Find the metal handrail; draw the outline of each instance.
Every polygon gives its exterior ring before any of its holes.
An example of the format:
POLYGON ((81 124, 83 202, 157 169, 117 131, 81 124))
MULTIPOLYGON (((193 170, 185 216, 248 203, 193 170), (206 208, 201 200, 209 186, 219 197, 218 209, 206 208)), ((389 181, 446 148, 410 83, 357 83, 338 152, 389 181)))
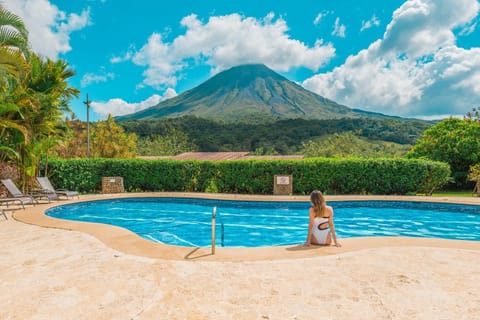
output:
MULTIPOLYGON (((216 238, 216 224, 217 212, 216 207, 213 207, 212 212, 212 233, 211 252, 213 256, 215 254, 216 238)), ((223 248, 224 244, 224 224, 222 220, 220 218, 221 228, 221 245, 223 248)))

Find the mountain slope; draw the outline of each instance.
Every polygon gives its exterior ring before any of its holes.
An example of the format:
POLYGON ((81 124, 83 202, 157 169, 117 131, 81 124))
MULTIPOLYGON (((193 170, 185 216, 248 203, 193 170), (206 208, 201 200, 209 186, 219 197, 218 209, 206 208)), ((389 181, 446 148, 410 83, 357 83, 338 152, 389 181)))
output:
POLYGON ((271 118, 280 119, 293 119, 297 118, 314 119, 356 118, 363 117, 373 118, 377 117, 384 118, 388 117, 380 114, 351 109, 307 90, 273 71, 264 65, 258 64, 251 64, 234 67, 218 74, 196 87, 173 98, 162 102, 155 106, 135 113, 115 118, 121 120, 158 119, 168 117, 179 117, 189 115, 215 120, 229 122, 236 122, 271 118))

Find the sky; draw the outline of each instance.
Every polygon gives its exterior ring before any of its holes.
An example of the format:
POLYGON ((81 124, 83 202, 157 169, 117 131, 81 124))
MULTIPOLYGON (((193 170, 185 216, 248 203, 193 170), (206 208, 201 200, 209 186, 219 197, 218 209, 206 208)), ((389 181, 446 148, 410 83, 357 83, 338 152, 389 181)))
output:
POLYGON ((480 3, 476 0, 246 0, 239 1, 219 0, 178 0, 174 2, 142 0, 0 0, 4 7, 22 18, 29 31, 31 49, 46 58, 66 60, 76 74, 68 83, 80 90, 80 98, 71 100, 71 108, 79 120, 86 120, 87 109, 84 103, 87 95, 91 101, 90 121, 103 120, 110 114, 114 116, 139 111, 193 88, 221 71, 241 64, 262 63, 305 88, 346 106, 395 116, 434 119, 464 115, 475 107, 480 107, 480 3))

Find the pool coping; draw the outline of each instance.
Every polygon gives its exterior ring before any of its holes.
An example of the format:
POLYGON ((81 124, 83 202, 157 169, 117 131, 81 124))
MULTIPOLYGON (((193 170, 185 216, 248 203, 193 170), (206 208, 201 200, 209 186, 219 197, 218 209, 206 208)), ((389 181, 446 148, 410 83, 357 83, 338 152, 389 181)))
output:
MULTIPOLYGON (((201 193, 167 192, 150 192, 148 193, 129 193, 81 195, 79 199, 64 200, 27 207, 23 210, 17 210, 12 213, 14 219, 21 222, 44 227, 83 232, 95 237, 106 245, 122 253, 150 258, 161 259, 200 261, 244 261, 290 259, 296 259, 316 257, 320 255, 330 255, 374 248, 406 246, 452 248, 475 250, 480 250, 480 241, 451 240, 447 239, 402 237, 371 237, 338 239, 343 247, 327 246, 306 246, 302 244, 285 246, 246 248, 225 248, 217 246, 213 255, 210 248, 197 248, 176 246, 157 243, 147 240, 128 230, 120 227, 96 223, 70 221, 50 217, 44 214, 46 210, 53 207, 70 203, 121 198, 148 197, 172 197, 195 198, 218 200, 273 201, 309 201, 309 196, 296 196, 223 194, 201 193)), ((343 195, 341 196, 326 196, 327 202, 344 201, 373 201, 377 200, 390 201, 407 201, 480 205, 480 198, 452 197, 400 196, 385 196, 343 195)))

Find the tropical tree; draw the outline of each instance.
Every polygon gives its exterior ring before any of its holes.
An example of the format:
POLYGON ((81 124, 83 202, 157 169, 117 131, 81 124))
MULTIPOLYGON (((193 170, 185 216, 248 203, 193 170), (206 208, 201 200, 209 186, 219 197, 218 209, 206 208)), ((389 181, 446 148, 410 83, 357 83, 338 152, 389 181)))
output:
POLYGON ((87 156, 87 133, 86 122, 81 121, 77 119, 66 119, 66 125, 68 129, 64 138, 56 144, 52 151, 52 156, 60 158, 83 158, 87 156))
POLYGON ((190 141, 188 136, 182 131, 173 127, 167 129, 165 134, 161 135, 155 135, 152 137, 147 137, 142 139, 137 142, 137 153, 144 156, 167 156, 176 155, 181 153, 195 151, 196 149, 194 145, 190 141))
MULTIPOLYGON (((116 124, 113 118, 110 115, 106 120, 92 123, 90 128, 91 134, 91 156, 98 157, 113 158, 111 157, 125 158, 134 157, 136 154, 136 144, 137 138, 136 134, 130 133, 126 133, 122 127, 116 124)), ((86 123, 79 120, 66 120, 66 124, 69 129, 66 137, 55 146, 53 155, 60 158, 75 158, 86 157, 87 154, 86 149, 87 144, 86 123)))
POLYGON ((22 142, 28 137, 25 128, 15 119, 22 118, 21 112, 17 105, 7 100, 15 86, 14 83, 16 78, 25 70, 27 65, 25 58, 28 46, 28 33, 24 24, 20 18, 7 10, 0 4, 0 117, 0 161, 5 161, 12 158, 18 158, 18 154, 14 147, 13 142, 22 142))
POLYGON ((392 142, 367 140, 365 137, 359 136, 359 132, 344 132, 325 136, 303 143, 300 153, 307 157, 346 157, 350 156, 365 157, 405 157, 410 146, 408 145, 402 145, 392 142))
POLYGON ((64 60, 54 61, 50 59, 41 57, 31 51, 28 55, 28 72, 18 79, 9 93, 9 101, 18 106, 23 117, 14 119, 25 129, 27 139, 17 144, 19 156, 17 165, 24 183, 36 174, 42 157, 48 158, 49 151, 64 136, 67 129, 64 123, 64 114, 70 111, 68 104, 69 99, 78 95, 79 91, 68 84, 67 80, 75 74, 64 60))
POLYGON ((452 171, 452 175, 455 180, 455 185, 458 189, 467 187, 467 174, 469 167, 480 161, 480 123, 474 119, 467 117, 463 119, 453 118, 446 119, 427 129, 409 153, 408 156, 412 158, 419 158, 423 157, 438 161, 442 161, 450 164, 452 171))
POLYGON ((4 87, 3 103, 4 109, 12 110, 7 119, 9 128, 3 131, 11 133, 14 128, 23 133, 23 139, 18 134, 2 135, 16 152, 18 167, 23 184, 36 174, 42 157, 48 157, 48 152, 64 134, 66 130, 63 119, 64 113, 69 111, 68 100, 78 95, 78 90, 69 86, 67 81, 74 73, 63 60, 53 61, 48 58, 44 59, 34 53, 28 53, 28 70, 17 78, 11 78, 4 87))
POLYGON ((136 156, 136 146, 137 136, 132 133, 125 133, 124 128, 116 124, 112 116, 108 115, 107 121, 101 121, 92 126, 91 139, 92 154, 94 157, 115 158, 130 158, 136 156))
POLYGON ((68 103, 70 99, 79 95, 79 90, 70 86, 68 80, 76 74, 64 60, 59 60, 43 59, 35 54, 31 54, 30 63, 31 68, 30 75, 25 83, 28 94, 32 96, 31 103, 27 103, 28 115, 28 120, 27 127, 33 131, 31 135, 38 150, 37 156, 45 156, 48 162, 48 152, 64 138, 68 128, 65 123, 64 115, 71 112, 68 103))

